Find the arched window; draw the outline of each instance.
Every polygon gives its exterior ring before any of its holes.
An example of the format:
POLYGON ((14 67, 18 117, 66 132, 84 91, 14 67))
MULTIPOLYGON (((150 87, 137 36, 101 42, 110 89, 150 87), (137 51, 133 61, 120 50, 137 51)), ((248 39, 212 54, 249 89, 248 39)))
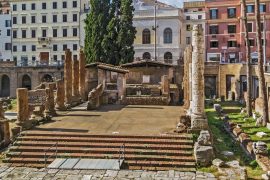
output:
POLYGON ((0 97, 6 97, 10 96, 10 80, 8 76, 7 75, 3 75, 1 79, 1 84, 0 97))
POLYGON ((41 81, 44 82, 53 82, 53 79, 51 75, 47 74, 45 74, 42 79, 41 81))
POLYGON ((164 31, 164 43, 172 43, 172 30, 170 28, 166 28, 164 31))
POLYGON ((170 52, 166 52, 164 55, 164 60, 172 60, 172 53, 170 52))
POLYGON ((142 41, 143 44, 150 44, 151 42, 151 33, 149 29, 144 29, 142 35, 143 36, 142 41))
POLYGON ((31 82, 31 78, 27 75, 25 74, 22 78, 22 88, 28 88, 26 89, 31 90, 31 85, 32 87, 31 82))
POLYGON ((149 52, 145 52, 143 55, 143 59, 148 60, 152 59, 151 58, 151 54, 149 52))

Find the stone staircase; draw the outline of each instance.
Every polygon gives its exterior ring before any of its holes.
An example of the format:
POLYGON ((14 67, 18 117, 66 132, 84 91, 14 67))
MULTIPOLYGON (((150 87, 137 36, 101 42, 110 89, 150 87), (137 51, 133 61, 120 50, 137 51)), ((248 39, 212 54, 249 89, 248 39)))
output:
POLYGON ((52 156, 47 160, 47 164, 50 164, 56 157, 56 147, 52 148, 57 142, 57 158, 77 158, 100 159, 118 159, 120 148, 124 143, 125 149, 124 169, 141 170, 166 170, 195 171, 195 161, 193 155, 193 142, 191 134, 172 135, 152 136, 109 135, 96 135, 84 133, 40 131, 27 131, 21 133, 21 134, 10 148, 3 162, 10 163, 14 166, 19 166, 43 168, 45 163, 45 151, 47 151, 47 156, 52 156))

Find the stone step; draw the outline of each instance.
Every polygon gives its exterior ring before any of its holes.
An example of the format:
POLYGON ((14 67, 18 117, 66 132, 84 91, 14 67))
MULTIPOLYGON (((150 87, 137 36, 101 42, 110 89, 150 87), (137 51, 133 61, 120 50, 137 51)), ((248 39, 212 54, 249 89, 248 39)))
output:
POLYGON ((188 168, 188 167, 183 168, 179 167, 175 168, 177 167, 157 167, 141 166, 129 166, 128 169, 131 170, 141 170, 156 171, 166 171, 173 170, 183 172, 196 172, 196 168, 192 167, 188 168))
MULTIPOLYGON (((146 160, 146 159, 154 161, 176 161, 191 162, 195 162, 194 157, 190 154, 185 155, 187 156, 177 156, 157 155, 151 155, 133 154, 126 154, 125 157, 126 160, 146 160)), ((108 158, 117 159, 119 158, 119 154, 108 154, 104 153, 96 154, 76 153, 68 153, 70 154, 63 153, 59 153, 58 152, 57 157, 63 157, 78 158, 97 159, 106 159, 108 158)), ((12 157, 31 158, 38 158, 40 159, 44 158, 44 152, 10 152, 5 155, 8 157, 12 157)), ((47 156, 56 157, 55 152, 49 152, 48 151, 47 156)))
POLYGON ((17 138, 17 140, 24 141, 51 141, 60 142, 58 141, 67 142, 95 142, 114 143, 124 143, 143 144, 160 144, 181 145, 193 145, 193 141, 189 139, 170 140, 168 139, 144 139, 136 138, 138 139, 119 138, 104 138, 98 137, 94 138, 82 137, 68 137, 48 136, 39 136, 41 137, 33 136, 21 136, 17 138))
MULTIPOLYGON (((162 150, 142 149, 131 149, 127 148, 126 150, 125 148, 125 154, 137 154, 154 155, 181 156, 191 155, 191 153, 186 151, 180 150, 168 150, 164 149, 162 150)), ((95 154, 101 153, 114 154, 114 153, 118 154, 119 152, 119 148, 90 148, 72 147, 57 147, 57 151, 60 153, 62 152, 65 153, 97 153, 95 154)), ((48 147, 40 146, 12 146, 9 151, 24 152, 44 152, 44 150, 48 149, 48 147)), ((55 152, 56 148, 52 148, 47 151, 49 152, 55 152)))
POLYGON ((192 135, 190 134, 182 133, 184 134, 174 135, 166 135, 168 134, 161 135, 157 135, 153 136, 149 135, 131 135, 105 134, 99 134, 81 133, 66 132, 52 131, 25 131, 20 134, 23 136, 36 136, 36 137, 40 136, 44 137, 45 136, 53 136, 57 135, 57 137, 80 137, 105 138, 115 138, 119 139, 123 138, 134 139, 170 139, 170 140, 174 139, 178 140, 179 139, 192 139, 192 135))
MULTIPOLYGON (((155 150, 159 149, 176 150, 193 150, 193 146, 191 145, 183 145, 157 144, 137 144, 125 143, 125 148, 142 149, 148 148, 151 149, 155 150)), ((96 142, 97 143, 85 142, 58 142, 58 147, 67 147, 65 146, 72 147, 80 147, 84 148, 87 147, 106 148, 110 147, 111 148, 118 148, 122 146, 124 144, 122 143, 113 143, 115 142, 110 143, 96 142)), ((39 146, 50 147, 54 145, 55 145, 55 141, 17 141, 13 144, 15 145, 26 146, 39 146)))

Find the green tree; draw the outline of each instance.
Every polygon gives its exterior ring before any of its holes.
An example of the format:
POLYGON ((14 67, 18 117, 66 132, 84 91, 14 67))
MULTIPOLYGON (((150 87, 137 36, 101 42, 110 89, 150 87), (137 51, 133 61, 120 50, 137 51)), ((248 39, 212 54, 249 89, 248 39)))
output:
POLYGON ((132 62, 134 58, 134 49, 133 45, 136 33, 136 30, 134 26, 133 25, 133 11, 134 13, 133 1, 131 0, 121 0, 121 4, 120 13, 121 13, 120 18, 120 27, 118 39, 119 46, 121 47, 120 52, 121 59, 120 64, 129 63, 127 62, 132 62))
POLYGON ((97 62, 102 62, 106 63, 105 53, 104 52, 102 48, 102 42, 104 38, 104 37, 107 33, 107 29, 106 28, 109 21, 109 14, 110 0, 90 0, 91 11, 90 12, 87 16, 86 20, 85 21, 86 26, 85 27, 85 54, 87 59, 87 63, 97 62))

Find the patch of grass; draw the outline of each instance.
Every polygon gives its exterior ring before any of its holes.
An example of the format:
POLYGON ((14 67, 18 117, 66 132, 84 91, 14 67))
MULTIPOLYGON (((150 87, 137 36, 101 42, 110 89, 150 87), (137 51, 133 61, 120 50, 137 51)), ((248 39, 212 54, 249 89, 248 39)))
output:
MULTIPOLYGON (((248 176, 252 179, 260 179, 263 172, 258 166, 256 162, 255 164, 252 159, 251 159, 247 156, 246 155, 241 148, 239 142, 235 142, 225 130, 223 124, 224 126, 224 122, 218 117, 218 115, 212 107, 208 107, 207 109, 206 107, 206 113, 207 115, 210 128, 213 135, 214 147, 216 157, 225 161, 238 160, 242 166, 246 166, 248 174, 248 176), (230 157, 225 157, 221 152, 224 151, 230 151, 234 153, 234 156, 230 157)), ((235 120, 234 122, 238 122, 242 121, 245 122, 240 114, 240 110, 241 106, 237 103, 231 102, 223 102, 225 103, 221 103, 224 110, 224 112, 228 113, 230 119, 235 120)), ((202 170, 213 173, 211 171, 215 170, 211 167, 207 168, 202 169, 202 170)))
POLYGON ((13 99, 11 102, 11 109, 8 111, 15 112, 17 111, 17 99, 13 99))

